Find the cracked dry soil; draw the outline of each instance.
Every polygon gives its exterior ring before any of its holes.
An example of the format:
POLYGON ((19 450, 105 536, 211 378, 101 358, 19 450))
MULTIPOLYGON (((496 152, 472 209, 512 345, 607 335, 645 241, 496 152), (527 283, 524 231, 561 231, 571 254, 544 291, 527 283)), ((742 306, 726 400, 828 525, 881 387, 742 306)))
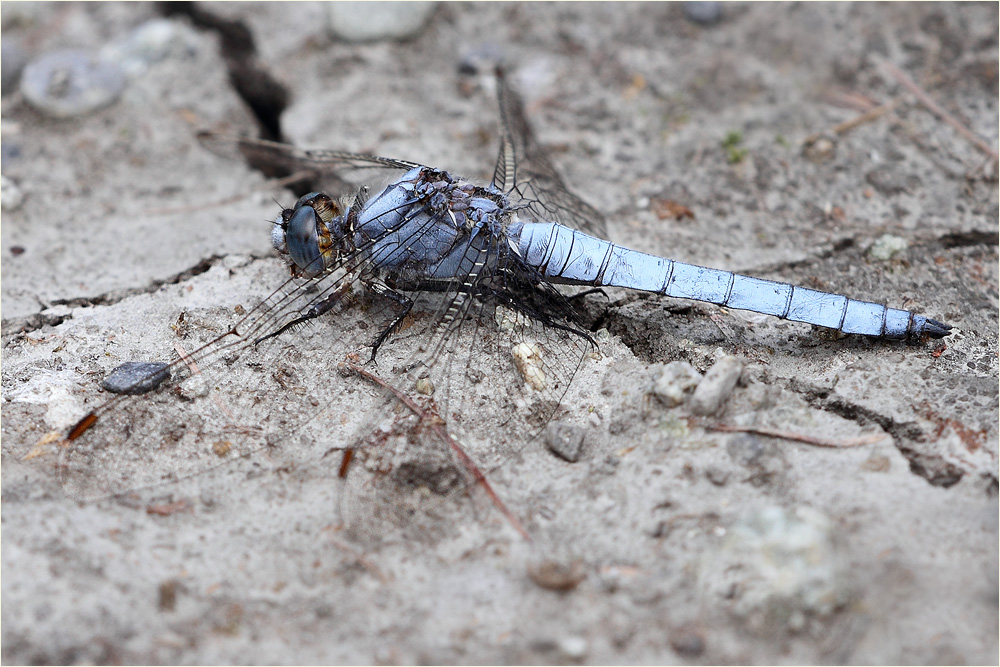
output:
MULTIPOLYGON (((133 79, 117 104, 83 118, 48 120, 4 87, 3 173, 24 193, 23 206, 3 214, 2 638, 4 662, 619 663, 997 663, 997 164, 916 101, 883 64, 899 67, 988 145, 997 146, 996 5, 727 5, 717 25, 689 24, 680 5, 442 5, 419 36, 406 41, 347 44, 328 38, 321 5, 206 3, 171 14, 181 48, 133 79), (533 537, 528 544, 479 492, 447 498, 403 528, 380 532, 411 498, 384 480, 355 489, 368 502, 345 507, 337 457, 323 456, 336 438, 292 438, 208 472, 98 502, 76 502, 62 492, 59 453, 24 459, 44 436, 78 418, 105 374, 124 360, 171 358, 175 345, 224 325, 279 285, 288 271, 269 253, 268 220, 299 193, 270 187, 259 172, 203 151, 194 132, 280 130, 295 144, 405 157, 488 181, 496 151, 496 113, 491 91, 471 64, 496 51, 504 54, 537 133, 574 189, 608 216, 614 240, 648 252, 904 307, 957 326, 951 338, 917 345, 825 337, 805 326, 702 304, 612 292, 586 304, 600 337, 600 357, 587 360, 567 394, 558 420, 585 432, 579 461, 559 459, 537 438, 488 476, 494 489, 533 537), (724 353, 746 360, 742 379, 717 416, 696 419, 685 405, 668 409, 645 393, 661 364, 683 360, 704 373, 724 353), (868 444, 831 449, 758 434, 713 432, 713 422, 868 444), (877 260, 869 250, 888 234, 905 242, 896 256, 877 260)), ((274 391, 275 377, 319 376, 312 390, 347 423, 370 404, 371 389, 336 372, 339 359, 324 351, 338 323, 324 320, 279 346, 215 369, 235 394, 274 391)), ((66 43, 95 49, 157 15, 158 5, 102 4, 3 9, 4 38, 16 38, 33 57, 66 43)), ((184 397, 160 395, 149 422, 170 429, 191 420, 184 397)), ((253 423, 252 406, 234 419, 253 423)))

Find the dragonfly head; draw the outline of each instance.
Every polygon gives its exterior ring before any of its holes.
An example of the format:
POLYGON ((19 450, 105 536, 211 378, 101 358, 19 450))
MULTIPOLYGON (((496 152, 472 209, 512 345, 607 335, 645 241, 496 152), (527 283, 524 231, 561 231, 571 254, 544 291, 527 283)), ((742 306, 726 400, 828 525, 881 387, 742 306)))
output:
POLYGON ((299 273, 313 278, 323 273, 334 258, 335 243, 343 236, 343 212, 337 202, 325 194, 311 193, 300 198, 292 208, 283 210, 273 222, 272 244, 282 255, 287 255, 299 273))

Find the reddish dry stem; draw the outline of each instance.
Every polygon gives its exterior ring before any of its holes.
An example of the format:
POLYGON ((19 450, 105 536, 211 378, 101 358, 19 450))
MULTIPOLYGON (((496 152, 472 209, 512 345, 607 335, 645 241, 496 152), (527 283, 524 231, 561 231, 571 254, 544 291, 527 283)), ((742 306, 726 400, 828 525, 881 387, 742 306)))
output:
POLYGON ((875 434, 839 441, 835 441, 803 434, 762 427, 746 427, 724 424, 716 424, 705 426, 710 430, 725 432, 735 432, 750 433, 769 437, 773 437, 796 441, 815 446, 834 448, 847 448, 868 445, 882 440, 885 436, 884 434, 875 434))
POLYGON ((507 519, 526 541, 532 540, 523 526, 497 495, 482 472, 472 459, 465 453, 461 446, 447 431, 440 423, 435 420, 429 419, 425 411, 407 395, 387 383, 376 375, 358 366, 351 364, 347 364, 347 368, 390 392, 424 422, 429 425, 441 439, 447 442, 452 450, 475 479, 477 484, 482 487, 494 505, 507 519))
POLYGON ((908 90, 933 114, 951 126, 964 138, 988 155, 995 161, 1000 160, 996 150, 979 137, 969 130, 941 107, 905 73, 891 63, 883 61, 882 64, 886 71, 908 90))
POLYGON ((94 412, 90 412, 78 422, 74 426, 69 433, 66 438, 67 441, 73 441, 80 437, 84 433, 97 421, 98 417, 94 412))

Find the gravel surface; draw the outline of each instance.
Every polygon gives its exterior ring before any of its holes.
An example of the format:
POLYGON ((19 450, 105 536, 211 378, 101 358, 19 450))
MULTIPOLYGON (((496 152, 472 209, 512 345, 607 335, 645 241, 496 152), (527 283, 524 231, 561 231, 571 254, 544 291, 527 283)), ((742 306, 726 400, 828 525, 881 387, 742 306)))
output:
MULTIPOLYGON (((204 3, 165 18, 154 4, 3 3, 3 181, 2 658, 5 663, 998 663, 998 195, 996 158, 926 106, 903 75, 995 154, 998 141, 997 5, 967 4, 443 4, 372 34, 417 33, 404 40, 331 38, 347 25, 320 4, 204 3), (123 362, 166 360, 223 330, 281 284, 288 271, 271 251, 268 219, 297 196, 246 165, 204 151, 196 132, 281 133, 292 144, 398 156, 488 181, 496 155, 497 116, 487 63, 502 56, 537 134, 572 187, 608 217, 612 240, 655 254, 903 307, 957 327, 947 339, 912 345, 830 336, 807 326, 703 304, 616 292, 587 301, 601 353, 586 358, 548 431, 528 442, 494 431, 468 447, 529 540, 479 486, 460 494, 432 457, 395 432, 384 438, 397 455, 391 471, 366 458, 340 478, 341 456, 329 454, 379 406, 371 383, 339 373, 338 319, 332 316, 269 346, 205 369, 206 380, 156 392, 132 430, 135 459, 109 458, 101 479, 135 491, 99 500, 80 500, 104 488, 72 476, 57 436, 107 395, 100 382, 123 362), (13 68, 67 49, 116 62, 128 80, 116 99, 55 118, 21 91, 13 68), (199 459, 170 451, 163 444, 201 419, 190 409, 216 390, 228 396, 232 424, 248 426, 268 414, 312 407, 316 419, 288 436, 213 442, 199 459)), ((42 93, 87 95, 71 72, 42 93)), ((95 444, 94 456, 121 452, 110 442, 95 444)))

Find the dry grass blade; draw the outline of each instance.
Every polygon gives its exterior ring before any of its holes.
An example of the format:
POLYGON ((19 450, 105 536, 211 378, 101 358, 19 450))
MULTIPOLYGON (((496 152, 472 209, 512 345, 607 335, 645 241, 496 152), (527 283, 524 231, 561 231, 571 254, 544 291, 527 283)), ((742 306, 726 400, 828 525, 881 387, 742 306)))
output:
POLYGON ((874 434, 841 440, 832 440, 803 434, 764 427, 748 427, 725 424, 713 424, 705 427, 710 430, 724 432, 747 433, 796 441, 815 446, 833 448, 847 448, 863 446, 876 443, 886 438, 886 434, 874 434))
POLYGON ((885 70, 916 97, 929 111, 953 127, 964 138, 988 155, 995 161, 1000 160, 997 151, 982 139, 969 130, 941 107, 905 73, 891 63, 883 60, 881 63, 885 70))
POLYGON ((435 416, 429 414, 408 396, 404 393, 386 382, 378 376, 354 364, 346 364, 346 368, 352 372, 389 392, 433 430, 435 434, 442 442, 446 442, 451 450, 476 481, 476 484, 482 488, 495 506, 526 541, 532 541, 523 525, 506 506, 492 488, 482 471, 466 453, 461 446, 447 430, 443 421, 435 416))

